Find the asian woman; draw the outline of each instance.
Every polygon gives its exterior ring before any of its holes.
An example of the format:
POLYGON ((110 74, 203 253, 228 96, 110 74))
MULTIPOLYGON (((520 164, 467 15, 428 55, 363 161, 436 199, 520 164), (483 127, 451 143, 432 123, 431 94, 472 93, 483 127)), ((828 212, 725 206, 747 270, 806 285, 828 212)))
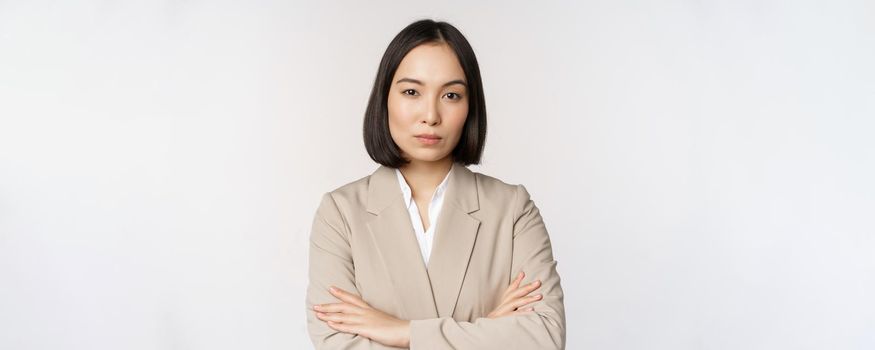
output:
POLYGON ((546 225, 525 186, 508 184, 496 178, 467 169, 468 165, 479 164, 486 137, 486 108, 479 67, 471 45, 457 28, 445 22, 420 20, 404 28, 390 43, 381 60, 364 118, 364 143, 368 154, 379 166, 373 173, 324 194, 313 220, 309 248, 309 282, 306 300, 309 336, 317 349, 565 349, 564 297, 546 225))

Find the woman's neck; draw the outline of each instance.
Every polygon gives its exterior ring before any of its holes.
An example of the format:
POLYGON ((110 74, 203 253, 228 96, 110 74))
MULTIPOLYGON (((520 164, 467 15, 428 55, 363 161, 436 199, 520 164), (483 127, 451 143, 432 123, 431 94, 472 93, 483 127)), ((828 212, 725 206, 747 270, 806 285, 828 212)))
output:
POLYGON ((402 166, 399 169, 410 187, 414 197, 418 197, 422 195, 430 196, 445 178, 453 165, 452 157, 445 157, 444 159, 430 162, 413 160, 409 163, 402 166))

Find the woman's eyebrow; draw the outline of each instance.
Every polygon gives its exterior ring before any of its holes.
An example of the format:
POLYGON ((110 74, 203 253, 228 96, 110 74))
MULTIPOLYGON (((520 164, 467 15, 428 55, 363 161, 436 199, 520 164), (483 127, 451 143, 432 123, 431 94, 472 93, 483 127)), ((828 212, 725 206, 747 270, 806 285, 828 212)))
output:
MULTIPOLYGON (((406 78, 407 77, 399 79, 396 83, 407 82, 408 82, 420 85, 424 85, 422 82, 416 79, 410 78, 406 78)), ((467 85, 464 80, 458 79, 457 79, 445 83, 441 86, 444 87, 455 84, 460 84, 466 87, 467 87, 467 85)))

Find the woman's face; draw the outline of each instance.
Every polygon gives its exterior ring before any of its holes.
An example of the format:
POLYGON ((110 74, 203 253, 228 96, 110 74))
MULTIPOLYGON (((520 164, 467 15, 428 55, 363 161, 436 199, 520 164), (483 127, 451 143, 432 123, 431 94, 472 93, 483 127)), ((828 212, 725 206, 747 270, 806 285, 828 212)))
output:
POLYGON ((402 60, 392 80, 388 97, 388 117, 391 136, 402 152, 402 156, 413 162, 422 161, 428 162, 441 160, 450 155, 458 142, 468 113, 468 92, 464 72, 454 51, 445 44, 428 43, 415 47, 402 60))

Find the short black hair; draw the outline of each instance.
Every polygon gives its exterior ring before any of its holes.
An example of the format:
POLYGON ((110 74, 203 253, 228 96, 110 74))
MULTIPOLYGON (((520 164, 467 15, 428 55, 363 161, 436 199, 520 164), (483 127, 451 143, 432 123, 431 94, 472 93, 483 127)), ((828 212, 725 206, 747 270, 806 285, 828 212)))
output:
POLYGON ((478 62, 472 48, 467 40, 458 29, 446 22, 423 19, 412 23, 397 34, 386 49, 379 66, 364 117, 364 126, 363 131, 365 147, 370 157, 376 162, 389 167, 396 168, 410 162, 402 157, 401 151, 391 136, 388 121, 388 95, 392 79, 403 58, 414 48, 425 43, 446 43, 455 53, 466 76, 469 98, 468 115, 457 145, 451 153, 455 162, 465 165, 479 164, 485 144, 487 123, 484 94, 478 62))

